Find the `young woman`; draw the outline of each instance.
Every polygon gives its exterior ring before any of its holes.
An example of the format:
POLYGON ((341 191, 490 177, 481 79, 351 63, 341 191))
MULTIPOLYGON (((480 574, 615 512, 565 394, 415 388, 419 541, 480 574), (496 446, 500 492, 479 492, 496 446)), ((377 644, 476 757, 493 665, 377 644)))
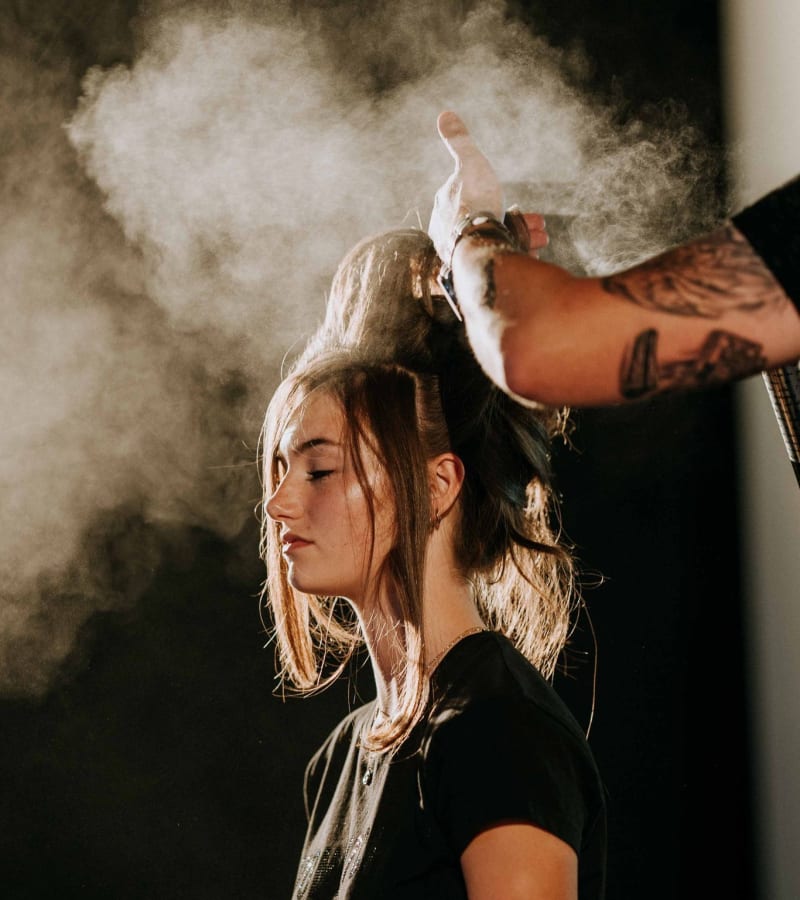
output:
POLYGON ((318 690, 339 674, 356 647, 365 642, 375 675, 376 698, 344 719, 309 763, 305 788, 309 823, 294 898, 469 898, 473 900, 594 900, 603 896, 605 876, 605 812, 603 788, 583 733, 548 683, 567 639, 573 605, 571 559, 553 534, 554 503, 548 475, 548 442, 560 419, 548 411, 521 407, 496 388, 480 371, 455 320, 437 322, 429 291, 432 249, 422 233, 403 232, 361 244, 345 261, 334 281, 328 319, 269 403, 263 434, 265 501, 262 548, 267 567, 267 587, 284 676, 301 690, 318 690))

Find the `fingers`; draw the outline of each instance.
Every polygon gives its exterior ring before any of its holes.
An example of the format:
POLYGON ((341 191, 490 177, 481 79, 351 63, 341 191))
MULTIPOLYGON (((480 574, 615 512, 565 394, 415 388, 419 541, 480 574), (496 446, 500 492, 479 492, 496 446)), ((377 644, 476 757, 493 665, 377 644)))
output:
POLYGON ((533 241, 539 241, 541 246, 545 246, 549 240, 546 232, 546 223, 545 219, 541 214, 535 213, 523 213, 523 218, 533 241))
POLYGON ((549 242, 549 237, 546 232, 542 231, 538 232, 530 232, 530 247, 528 252, 532 255, 538 256, 538 251, 548 246, 549 242))
POLYGON ((528 213, 524 213, 523 217, 528 228, 530 239, 530 254, 535 257, 538 255, 538 251, 549 245, 549 236, 546 231, 546 225, 544 217, 540 214, 528 213))
POLYGON ((463 120, 454 111, 444 111, 437 117, 437 128, 441 139, 456 162, 462 161, 469 156, 483 156, 475 144, 463 120))
POLYGON ((465 124, 461 118, 453 111, 448 110, 439 114, 437 121, 437 127, 441 138, 445 141, 465 135, 469 134, 465 124))
POLYGON ((546 227, 546 223, 544 218, 541 214, 533 213, 523 213, 523 217, 527 226, 530 231, 544 231, 546 227))

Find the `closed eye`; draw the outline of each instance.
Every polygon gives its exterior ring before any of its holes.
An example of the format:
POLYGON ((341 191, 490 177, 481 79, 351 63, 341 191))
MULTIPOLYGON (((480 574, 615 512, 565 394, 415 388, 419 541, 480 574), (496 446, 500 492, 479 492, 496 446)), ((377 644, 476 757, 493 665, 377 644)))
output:
POLYGON ((332 474, 335 470, 312 470, 307 473, 309 480, 313 481, 317 481, 323 479, 328 476, 332 474))

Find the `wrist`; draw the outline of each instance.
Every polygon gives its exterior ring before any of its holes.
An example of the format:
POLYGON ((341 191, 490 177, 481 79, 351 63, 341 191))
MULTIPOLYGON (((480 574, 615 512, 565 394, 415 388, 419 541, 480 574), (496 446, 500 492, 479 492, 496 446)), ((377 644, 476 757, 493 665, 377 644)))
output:
POLYGON ((502 222, 490 212, 467 213, 460 218, 452 229, 448 245, 443 256, 438 280, 451 307, 459 320, 464 320, 455 293, 452 273, 452 266, 456 250, 465 239, 475 246, 501 250, 527 253, 530 248, 530 236, 524 217, 515 209, 507 211, 502 222))
POLYGON ((460 217, 452 229, 443 262, 448 269, 452 268, 452 263, 455 249, 463 239, 473 239, 478 243, 484 245, 506 246, 510 249, 515 249, 515 237, 506 224, 491 213, 483 212, 470 212, 460 217))

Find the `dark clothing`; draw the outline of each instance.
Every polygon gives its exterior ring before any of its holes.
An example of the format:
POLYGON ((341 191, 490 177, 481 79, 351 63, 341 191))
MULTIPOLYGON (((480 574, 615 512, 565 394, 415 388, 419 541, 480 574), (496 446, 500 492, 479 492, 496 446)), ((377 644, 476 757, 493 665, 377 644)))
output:
POLYGON ((511 822, 533 823, 569 843, 579 855, 579 900, 599 900, 604 896, 606 835, 605 795, 596 766, 582 731, 552 687, 504 637, 491 631, 464 637, 448 652, 433 675, 429 712, 394 754, 370 753, 359 745, 375 714, 375 702, 358 709, 339 724, 309 764, 306 776, 306 797, 309 825, 294 894, 295 900, 402 900, 467 898, 459 856, 476 835, 491 826, 511 822))
POLYGON ((733 217, 732 221, 760 256, 800 312, 800 175, 763 197, 733 217))

